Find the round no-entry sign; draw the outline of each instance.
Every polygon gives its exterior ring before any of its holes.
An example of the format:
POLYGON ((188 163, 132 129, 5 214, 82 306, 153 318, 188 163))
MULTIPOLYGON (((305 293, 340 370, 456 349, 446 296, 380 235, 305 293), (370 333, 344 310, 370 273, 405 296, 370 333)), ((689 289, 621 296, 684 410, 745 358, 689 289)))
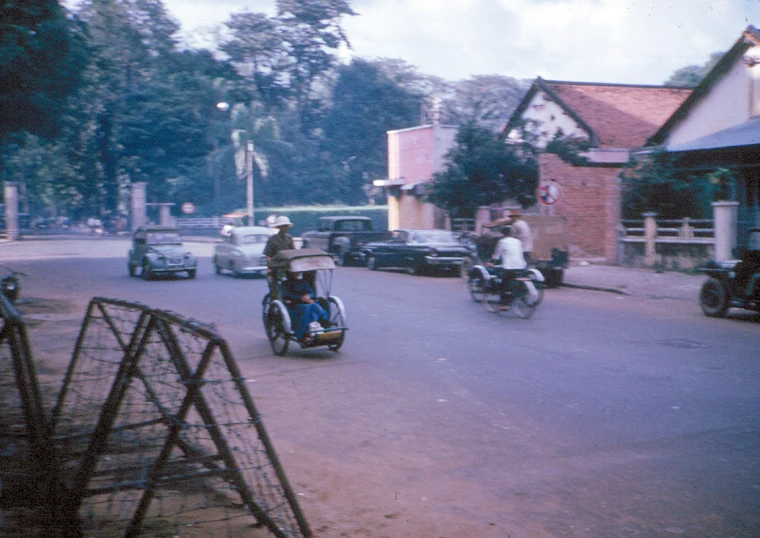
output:
POLYGON ((195 207, 193 203, 189 202, 186 202, 182 204, 181 209, 184 214, 191 214, 195 211, 195 207))
POLYGON ((554 181, 548 181, 540 185, 538 191, 538 198, 541 203, 548 206, 556 204, 561 199, 561 189, 558 183, 554 181))

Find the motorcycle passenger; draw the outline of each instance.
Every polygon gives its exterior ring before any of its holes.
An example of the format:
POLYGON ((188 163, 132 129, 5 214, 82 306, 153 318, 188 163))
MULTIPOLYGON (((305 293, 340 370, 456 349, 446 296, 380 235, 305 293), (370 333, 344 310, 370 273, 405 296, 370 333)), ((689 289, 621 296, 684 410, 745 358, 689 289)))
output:
POLYGON ((492 266, 498 263, 498 274, 502 281, 501 291, 502 293, 502 299, 501 310, 508 310, 509 306, 504 293, 509 291, 515 278, 517 277, 521 270, 527 267, 523 252, 522 245, 519 239, 511 236, 511 226, 503 226, 501 229, 502 238, 498 241, 493 254, 493 259, 495 263, 488 264, 492 266))

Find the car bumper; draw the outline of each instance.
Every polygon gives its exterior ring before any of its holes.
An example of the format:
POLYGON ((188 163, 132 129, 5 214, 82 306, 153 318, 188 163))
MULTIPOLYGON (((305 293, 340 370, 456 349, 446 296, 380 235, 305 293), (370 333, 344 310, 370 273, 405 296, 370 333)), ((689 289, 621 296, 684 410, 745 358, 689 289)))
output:
POLYGON ((433 267, 458 267, 463 265, 464 258, 458 257, 443 257, 425 256, 424 260, 426 265, 433 267))

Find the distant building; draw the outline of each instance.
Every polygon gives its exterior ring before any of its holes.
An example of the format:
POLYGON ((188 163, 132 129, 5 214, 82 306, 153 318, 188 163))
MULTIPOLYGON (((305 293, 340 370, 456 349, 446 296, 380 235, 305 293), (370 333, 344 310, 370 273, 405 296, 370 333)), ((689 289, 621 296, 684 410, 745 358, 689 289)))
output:
POLYGON ((742 241, 747 230, 760 225, 760 30, 749 25, 731 48, 704 78, 691 94, 647 141, 648 150, 659 147, 675 159, 675 166, 688 173, 707 172, 720 168, 731 169, 738 180, 734 190, 734 201, 738 203, 737 214, 738 242, 742 241))
POLYGON ((441 172, 445 169, 447 152, 454 146, 457 128, 453 126, 434 124, 387 132, 388 148, 388 178, 374 181, 374 185, 386 188, 388 195, 388 229, 411 228, 423 229, 444 228, 444 213, 424 198, 434 173, 441 172))
POLYGON ((546 81, 539 77, 535 81, 509 120, 503 132, 507 140, 517 141, 523 135, 522 126, 535 138, 534 143, 542 149, 558 135, 565 139, 583 140, 591 147, 581 155, 586 161, 566 162, 555 154, 544 153, 539 156, 539 213, 567 216, 569 226, 569 240, 575 253, 605 258, 606 262, 613 263, 617 260, 617 227, 620 217, 621 196, 618 175, 630 158, 631 150, 641 147, 689 96, 690 89, 659 86, 546 81))

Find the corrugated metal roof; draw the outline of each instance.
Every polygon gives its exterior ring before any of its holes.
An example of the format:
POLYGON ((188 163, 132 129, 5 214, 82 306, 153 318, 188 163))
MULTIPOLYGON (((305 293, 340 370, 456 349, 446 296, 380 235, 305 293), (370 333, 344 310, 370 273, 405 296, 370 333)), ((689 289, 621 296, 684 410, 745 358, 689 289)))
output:
POLYGON ((703 137, 688 142, 666 146, 667 152, 681 152, 728 148, 748 146, 760 145, 760 118, 756 118, 739 125, 719 131, 703 137))

